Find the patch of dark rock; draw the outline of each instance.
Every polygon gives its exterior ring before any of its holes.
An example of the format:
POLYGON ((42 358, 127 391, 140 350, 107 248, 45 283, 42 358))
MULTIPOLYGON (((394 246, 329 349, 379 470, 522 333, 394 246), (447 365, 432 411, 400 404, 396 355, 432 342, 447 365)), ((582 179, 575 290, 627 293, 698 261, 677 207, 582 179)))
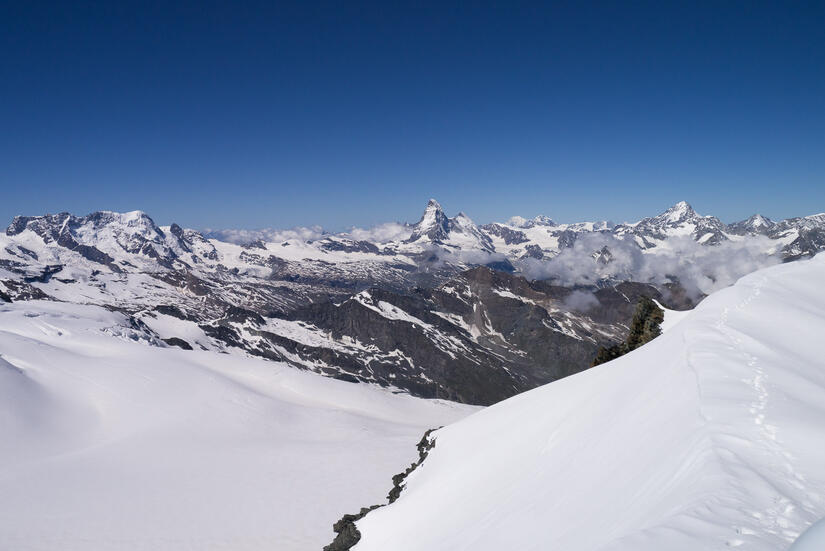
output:
POLYGON ((487 267, 491 269, 496 271, 510 273, 514 273, 515 269, 509 260, 504 260, 491 262, 486 264, 487 267))
POLYGON ((176 306, 174 305, 160 305, 155 307, 155 311, 159 313, 171 316, 182 320, 193 321, 198 321, 197 318, 186 313, 176 306))
MULTIPOLYGON (((364 518, 370 512, 385 505, 373 505, 362 509, 356 514, 346 514, 333 525, 333 531, 337 534, 332 543, 324 547, 322 551, 348 551, 360 541, 361 535, 354 523, 364 518)), ((416 446, 419 454, 418 460, 410 465, 405 471, 392 477, 393 486, 387 497, 390 505, 396 501, 404 488, 404 482, 408 475, 421 465, 435 445, 435 440, 430 438, 431 433, 436 429, 429 429, 424 434, 422 438, 416 446)))
POLYGON ((226 311, 224 315, 224 320, 231 322, 246 323, 244 322, 251 321, 258 325, 262 325, 266 323, 261 315, 255 312, 236 306, 230 306, 226 311))
POLYGON ((525 247, 525 253, 521 258, 534 258, 540 260, 544 258, 544 253, 542 249, 538 244, 532 244, 525 247))
POLYGON ((356 377, 348 373, 338 372, 333 373, 333 378, 343 381, 353 383, 358 383, 361 381, 356 377))
POLYGON ((367 508, 363 508, 356 514, 346 514, 333 525, 333 530, 337 535, 333 542, 323 548, 323 551, 347 551, 360 541, 361 535, 354 523, 365 517, 367 513, 383 506, 381 505, 374 505, 367 508))
POLYGON ((4 280, 3 283, 9 296, 15 301, 28 300, 52 300, 54 299, 40 289, 22 281, 14 280, 4 280))
POLYGON ((410 465, 404 472, 397 474, 392 477, 393 487, 387 496, 390 504, 397 500, 404 488, 404 481, 413 471, 421 465, 428 455, 430 450, 435 447, 435 439, 430 438, 431 433, 437 429, 429 429, 424 434, 419 442, 416 446, 419 454, 418 460, 410 465))
POLYGON ((182 339, 175 337, 166 338, 162 339, 165 343, 171 346, 175 346, 180 348, 184 350, 193 350, 193 347, 186 341, 182 339))
POLYGON ((630 326, 630 332, 625 342, 613 346, 600 348, 592 365, 595 366, 615 359, 651 341, 661 334, 661 324, 664 318, 664 311, 658 307, 654 301, 643 295, 639 300, 630 326))
POLYGON ((0 291, 0 301, 8 303, 12 303, 12 300, 11 296, 2 291, 0 291))
POLYGON ((31 283, 35 282, 46 283, 50 280, 53 275, 63 270, 64 266, 59 264, 57 265, 48 265, 43 268, 40 274, 34 276, 24 277, 23 280, 27 283, 31 283))

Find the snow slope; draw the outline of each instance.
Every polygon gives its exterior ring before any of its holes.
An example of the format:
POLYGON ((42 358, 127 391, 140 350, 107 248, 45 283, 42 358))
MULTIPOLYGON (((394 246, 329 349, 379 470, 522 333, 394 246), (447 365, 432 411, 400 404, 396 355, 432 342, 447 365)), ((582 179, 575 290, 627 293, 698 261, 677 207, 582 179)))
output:
POLYGON ((318 549, 333 539, 332 523, 344 513, 357 510, 362 504, 380 502, 390 488, 392 475, 416 458, 415 444, 426 429, 449 423, 478 408, 400 395, 372 386, 346 383, 271 362, 206 351, 188 351, 147 345, 144 331, 130 327, 125 316, 96 307, 49 302, 0 303, 0 549, 7 550, 280 550, 318 549))
POLYGON ((712 295, 660 337, 629 355, 496 404, 436 433, 436 445, 420 468, 413 472, 398 502, 373 512, 356 524, 363 536, 355 551, 554 549, 611 551, 728 549, 783 550, 806 528, 825 514, 825 360, 821 350, 825 326, 825 254, 811 260, 771 267, 744 277, 733 286, 712 295))

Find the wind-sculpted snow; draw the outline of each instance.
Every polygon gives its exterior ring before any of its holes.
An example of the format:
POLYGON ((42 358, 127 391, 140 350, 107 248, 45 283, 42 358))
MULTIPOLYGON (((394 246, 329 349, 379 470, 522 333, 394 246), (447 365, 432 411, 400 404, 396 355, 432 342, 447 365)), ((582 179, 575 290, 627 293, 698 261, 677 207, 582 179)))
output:
POLYGON ((436 444, 421 467, 411 474, 397 502, 372 512, 356 524, 362 536, 354 551, 464 550, 679 551, 737 548, 762 551, 787 549, 797 536, 825 513, 825 359, 821 350, 825 324, 825 254, 812 259, 760 270, 709 296, 692 312, 669 324, 663 335, 639 349, 613 361, 496 404, 434 434, 436 444))
POLYGON ((415 460, 415 444, 426 429, 447 424, 475 410, 467 406, 400 395, 372 386, 351 384, 299 371, 287 365, 208 351, 188 351, 163 347, 147 328, 135 324, 125 315, 95 307, 53 302, 33 301, 0 305, 0 550, 104 550, 109 551, 207 549, 302 551, 320 548, 333 538, 332 523, 344 512, 367 502, 380 502, 398 465, 415 460))

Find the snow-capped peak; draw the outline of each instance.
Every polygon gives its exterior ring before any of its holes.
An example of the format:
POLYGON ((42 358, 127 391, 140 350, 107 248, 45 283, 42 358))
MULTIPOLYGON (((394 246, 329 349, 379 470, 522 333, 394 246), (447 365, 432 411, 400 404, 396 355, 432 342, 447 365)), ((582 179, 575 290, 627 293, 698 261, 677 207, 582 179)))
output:
POLYGON ((685 201, 680 201, 668 209, 656 218, 663 220, 669 223, 678 223, 683 222, 698 216, 694 209, 685 201))
POLYGON ((440 204, 434 199, 430 199, 419 222, 413 226, 413 231, 408 241, 416 241, 425 236, 433 241, 444 240, 449 232, 449 220, 440 204))
POLYGON ((775 224, 773 221, 759 214, 755 214, 748 218, 745 223, 748 226, 755 229, 769 227, 775 224))
POLYGON ((732 233, 739 234, 767 234, 776 224, 775 222, 759 214, 755 214, 746 219, 729 225, 729 229, 732 233))

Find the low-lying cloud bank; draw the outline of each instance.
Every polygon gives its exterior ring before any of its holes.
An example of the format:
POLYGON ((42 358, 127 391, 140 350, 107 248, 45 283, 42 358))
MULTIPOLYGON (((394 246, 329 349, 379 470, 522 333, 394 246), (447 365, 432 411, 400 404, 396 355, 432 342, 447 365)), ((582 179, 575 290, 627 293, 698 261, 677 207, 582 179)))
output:
MULTIPOLYGON (((637 281, 659 286, 678 281, 690 296, 695 299, 730 285, 743 276, 755 270, 782 262, 776 251, 776 243, 763 236, 749 236, 711 246, 699 244, 688 236, 670 238, 654 250, 645 253, 631 238, 618 238, 608 232, 580 233, 572 247, 562 249, 555 257, 542 259, 528 258, 511 262, 517 271, 529 279, 538 280, 550 280, 563 286, 593 286, 604 280, 637 281)), ((281 230, 271 229, 249 230, 207 230, 206 237, 243 245, 258 240, 270 242, 307 241, 322 239, 333 235, 316 226, 281 230)), ((456 250, 434 245, 429 250, 432 259, 426 269, 438 268, 445 264, 484 265, 509 262, 505 254, 476 250, 456 250)), ((334 235, 338 237, 381 244, 407 239, 411 230, 408 224, 386 223, 370 228, 354 228, 334 235)), ((570 306, 577 309, 587 308, 589 299, 584 296, 574 296, 570 306)))
POLYGON ((694 299, 730 285, 742 276, 761 268, 780 263, 782 258, 772 252, 776 244, 764 236, 749 237, 735 241, 728 241, 712 246, 701 245, 688 237, 671 238, 653 252, 643 252, 633 241, 604 234, 584 234, 569 248, 563 249, 557 256, 548 260, 526 259, 519 262, 518 267, 524 275, 530 279, 552 280, 562 285, 593 285, 603 279, 632 280, 660 285, 677 280, 694 299))
POLYGON ((268 228, 255 230, 237 229, 232 229, 214 230, 208 229, 204 231, 204 236, 208 238, 235 244, 248 244, 256 241, 273 242, 282 242, 292 240, 306 241, 319 239, 329 234, 319 226, 314 226, 310 227, 297 227, 285 230, 268 228))
POLYGON ((236 244, 248 244, 256 241, 273 242, 278 243, 288 241, 312 241, 325 238, 332 235, 357 241, 369 241, 375 243, 385 243, 409 237, 411 230, 409 225, 393 222, 380 224, 370 228, 358 228, 354 227, 347 231, 335 234, 325 231, 321 226, 299 227, 284 230, 268 228, 253 230, 239 229, 205 230, 204 235, 208 238, 236 244))

